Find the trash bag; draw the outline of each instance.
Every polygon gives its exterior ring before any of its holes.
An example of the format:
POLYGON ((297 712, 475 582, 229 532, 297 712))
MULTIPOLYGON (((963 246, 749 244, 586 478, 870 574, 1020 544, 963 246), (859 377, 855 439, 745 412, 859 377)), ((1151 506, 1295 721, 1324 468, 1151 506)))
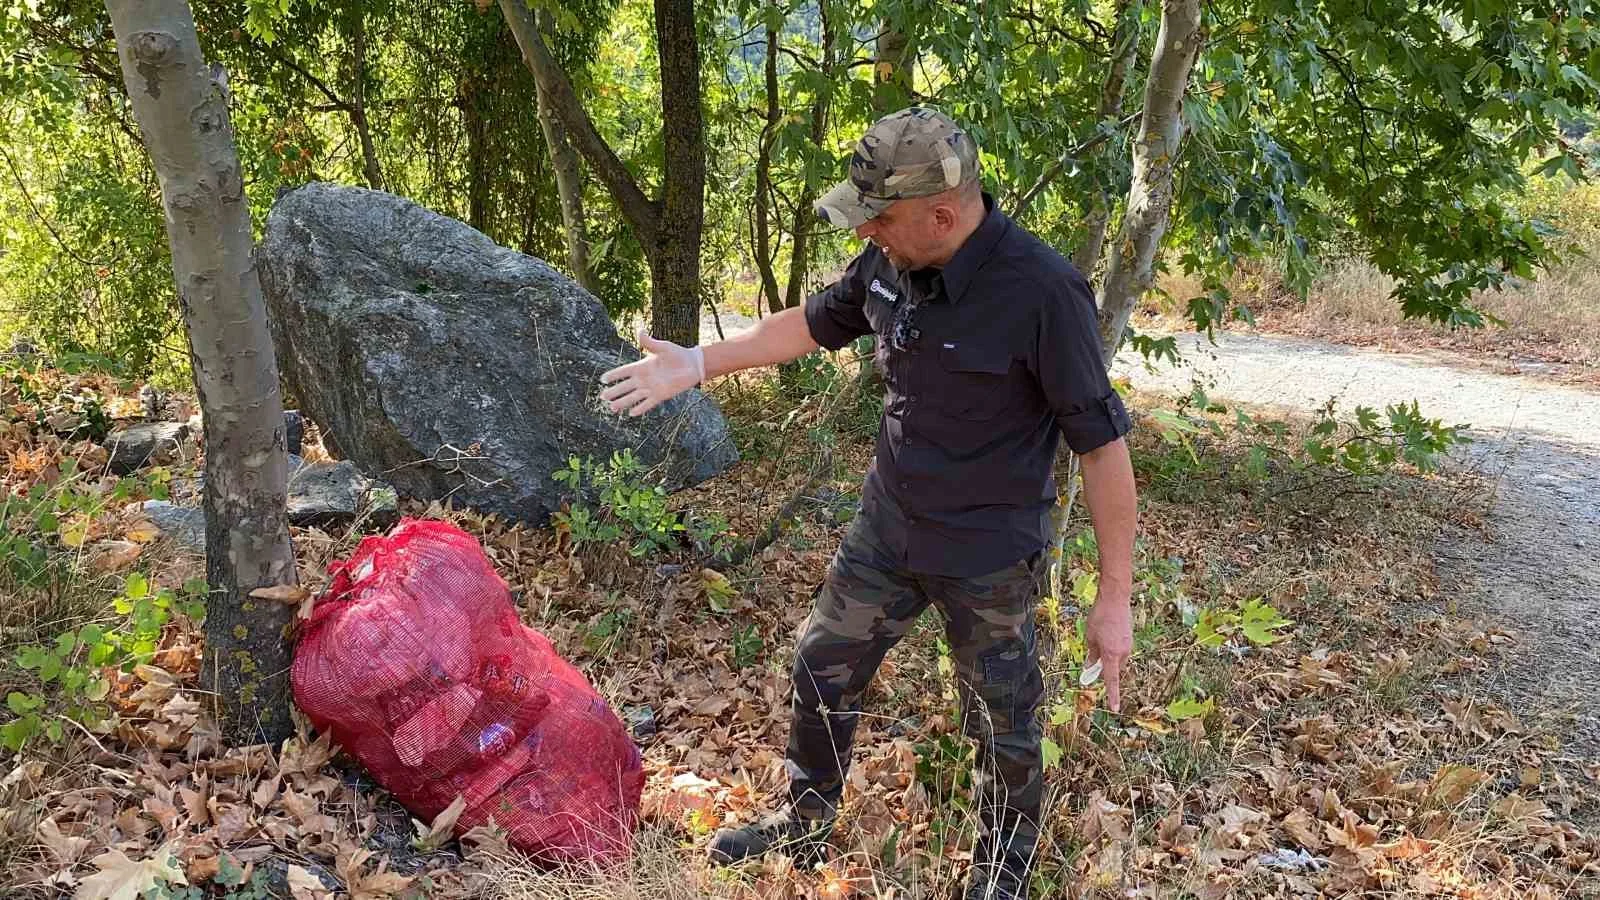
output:
POLYGON ((351 558, 331 565, 332 583, 305 624, 291 671, 295 700, 318 730, 326 730, 416 817, 428 822, 462 795, 466 805, 455 826, 458 834, 493 820, 514 845, 550 863, 610 863, 628 855, 644 778, 640 757, 622 723, 577 670, 558 655, 546 637, 520 623, 507 588, 474 538, 446 522, 406 519, 387 536, 364 538, 351 558))

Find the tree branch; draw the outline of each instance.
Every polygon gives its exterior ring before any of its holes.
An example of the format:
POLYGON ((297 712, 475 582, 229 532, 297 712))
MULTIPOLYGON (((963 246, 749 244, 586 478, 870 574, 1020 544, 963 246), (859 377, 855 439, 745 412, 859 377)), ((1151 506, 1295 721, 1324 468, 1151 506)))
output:
POLYGON ((21 193, 34 215, 65 253, 83 265, 89 267, 108 266, 109 264, 95 262, 87 259, 73 249, 56 230, 34 201, 19 170, 14 161, 3 145, 0 145, 0 156, 3 156, 21 193))
POLYGON ((1022 215, 1039 195, 1064 171, 1067 164, 1096 148, 1107 140, 1115 133, 1125 128, 1140 117, 1140 113, 1132 113, 1119 120, 1113 129, 1102 131, 1067 150, 1044 170, 1034 184, 1018 198, 1013 207, 1011 215, 1015 217, 1022 215))
POLYGON ((552 56, 541 35, 526 0, 499 0, 499 5, 529 68, 545 92, 551 108, 566 127, 567 137, 589 163, 643 243, 655 244, 661 225, 660 206, 645 195, 632 174, 601 135, 579 99, 570 81, 552 56))
POLYGON ((331 106, 336 109, 348 113, 353 112, 353 106, 347 101, 336 93, 325 83, 320 79, 301 66, 286 54, 273 47, 268 47, 269 54, 278 62, 302 77, 328 99, 331 106))

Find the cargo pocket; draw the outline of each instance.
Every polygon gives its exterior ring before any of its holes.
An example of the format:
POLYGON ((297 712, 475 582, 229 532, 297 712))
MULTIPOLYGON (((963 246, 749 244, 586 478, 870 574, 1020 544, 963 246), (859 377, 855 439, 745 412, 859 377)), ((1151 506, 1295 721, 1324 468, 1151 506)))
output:
POLYGON ((940 408, 951 417, 975 421, 991 419, 1005 411, 1015 399, 1008 383, 1013 359, 1006 347, 959 342, 943 344, 939 350, 939 382, 936 386, 940 408))

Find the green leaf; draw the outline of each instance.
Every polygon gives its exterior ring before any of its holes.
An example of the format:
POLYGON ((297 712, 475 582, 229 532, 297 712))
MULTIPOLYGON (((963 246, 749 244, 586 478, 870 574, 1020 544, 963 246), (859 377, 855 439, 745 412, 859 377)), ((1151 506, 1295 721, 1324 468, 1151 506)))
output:
POLYGON ((136 601, 145 597, 149 592, 149 582, 144 574, 136 572, 127 576, 123 591, 123 596, 130 600, 136 601))
POLYGON ((1250 642, 1259 646, 1269 645, 1281 637, 1273 633, 1274 630, 1286 627, 1292 624, 1289 620, 1283 618, 1275 608, 1258 599, 1244 601, 1241 605, 1241 631, 1250 642))
POLYGON ((0 727, 0 744, 15 752, 20 751, 27 741, 31 737, 37 732, 41 720, 35 715, 30 715, 23 718, 15 720, 0 727))
POLYGON ((1080 607, 1086 607, 1092 605, 1097 596, 1098 588, 1098 575, 1094 572, 1080 572, 1072 578, 1071 595, 1080 607))
POLYGON ((89 664, 95 666, 101 666, 109 663, 117 653, 118 647, 109 641, 95 645, 91 648, 88 655, 89 664))
POLYGON ((1203 701, 1198 701, 1192 698, 1180 698, 1170 702, 1166 708, 1166 715, 1174 721, 1182 721, 1187 719, 1209 715, 1214 709, 1215 703, 1210 697, 1203 701))
POLYGON ((220 855, 218 874, 214 878, 216 883, 224 887, 235 887, 245 883, 244 872, 226 852, 220 855))
POLYGON ((77 695, 88 681, 88 676, 84 669, 74 667, 66 669, 61 678, 61 685, 65 694, 70 697, 77 695))
POLYGON ((1059 767, 1063 756, 1062 748, 1051 738, 1046 737, 1041 740, 1043 770, 1048 771, 1059 767))
POLYGON ((16 691, 7 694, 7 706, 14 715, 22 716, 43 706, 44 700, 35 696, 16 691))
POLYGON ((1201 610, 1191 630, 1198 645, 1210 649, 1220 648, 1226 641, 1226 636, 1218 626, 1219 612, 1213 608, 1206 608, 1201 610))

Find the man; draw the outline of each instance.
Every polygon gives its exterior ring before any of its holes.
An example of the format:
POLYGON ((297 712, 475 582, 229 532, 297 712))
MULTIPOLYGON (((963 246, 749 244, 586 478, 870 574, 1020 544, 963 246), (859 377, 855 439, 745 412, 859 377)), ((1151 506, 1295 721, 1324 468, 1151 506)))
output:
POLYGON ((873 463, 866 476, 861 513, 840 546, 798 640, 793 669, 792 725, 786 760, 791 782, 788 806, 756 823, 714 835, 711 858, 724 864, 782 846, 811 858, 821 853, 839 804, 862 695, 887 652, 931 603, 943 614, 960 684, 964 731, 978 742, 973 805, 981 818, 967 898, 1024 898, 1042 816, 1041 730, 1035 715, 1043 690, 1032 621, 1056 493, 1050 472, 1059 437, 1081 456, 1084 490, 1100 552, 1099 596, 1085 623, 1090 656, 1101 664, 1110 707, 1119 706, 1121 666, 1131 649, 1130 592, 1136 492, 1124 436, 1130 422, 1102 367, 1092 295, 1081 275, 1059 254, 1009 220, 980 188, 977 146, 952 120, 933 110, 913 107, 878 120, 860 141, 847 179, 815 204, 821 218, 870 242, 836 284, 732 339, 690 349, 640 336, 648 357, 602 375, 611 409, 638 415, 708 377, 794 359, 822 347, 835 351, 859 336, 876 333, 887 396, 873 463))

